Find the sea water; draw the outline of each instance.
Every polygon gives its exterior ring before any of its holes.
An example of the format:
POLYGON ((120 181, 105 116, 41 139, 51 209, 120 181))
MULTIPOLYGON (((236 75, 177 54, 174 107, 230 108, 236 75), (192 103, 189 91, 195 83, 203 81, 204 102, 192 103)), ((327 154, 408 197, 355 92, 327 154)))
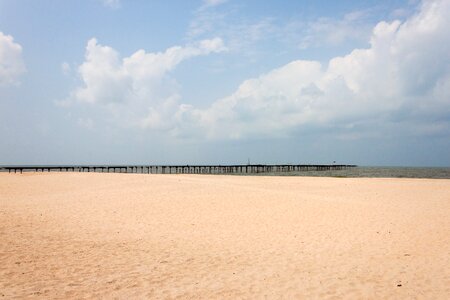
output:
MULTIPOLYGON (((283 173, 278 172, 276 173, 260 173, 255 175, 295 176, 308 176, 331 177, 347 177, 354 178, 359 177, 392 178, 433 178, 450 179, 450 167, 376 167, 362 166, 340 170, 314 171, 295 171, 283 173)), ((256 174, 248 174, 252 176, 256 174)))

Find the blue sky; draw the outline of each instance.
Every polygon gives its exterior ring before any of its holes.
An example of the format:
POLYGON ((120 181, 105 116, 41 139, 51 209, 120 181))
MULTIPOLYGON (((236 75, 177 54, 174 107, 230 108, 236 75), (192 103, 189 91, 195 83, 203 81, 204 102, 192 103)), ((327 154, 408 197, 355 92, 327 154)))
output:
POLYGON ((0 0, 0 164, 160 163, 246 163, 249 157, 253 163, 351 163, 364 165, 450 166, 450 0, 401 1, 236 1, 230 0, 186 1, 144 1, 106 0, 64 1, 0 0))

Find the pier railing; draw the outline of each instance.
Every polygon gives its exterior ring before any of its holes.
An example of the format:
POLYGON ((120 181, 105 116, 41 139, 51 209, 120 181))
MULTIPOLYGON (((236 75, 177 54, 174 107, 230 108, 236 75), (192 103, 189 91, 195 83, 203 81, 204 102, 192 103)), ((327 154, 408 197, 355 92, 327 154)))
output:
POLYGON ((255 164, 253 165, 75 165, 41 166, 35 165, 31 166, 0 166, 0 171, 12 173, 35 172, 91 172, 114 173, 130 173, 153 174, 244 174, 267 173, 295 172, 302 171, 317 171, 340 170, 356 167, 356 165, 341 165, 334 164, 330 165, 292 164, 268 165, 262 164, 255 164))

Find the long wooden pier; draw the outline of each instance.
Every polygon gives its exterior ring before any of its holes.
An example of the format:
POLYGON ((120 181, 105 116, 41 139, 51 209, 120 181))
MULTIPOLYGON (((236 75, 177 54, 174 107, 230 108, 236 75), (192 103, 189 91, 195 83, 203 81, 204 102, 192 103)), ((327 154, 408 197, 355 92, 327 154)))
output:
POLYGON ((35 172, 91 172, 114 173, 130 173, 153 174, 244 174, 267 173, 295 172, 304 171, 317 171, 340 170, 356 167, 356 165, 339 165, 335 164, 331 165, 291 164, 272 165, 258 164, 247 165, 56 165, 58 166, 32 165, 0 166, 0 171, 12 173, 35 172))

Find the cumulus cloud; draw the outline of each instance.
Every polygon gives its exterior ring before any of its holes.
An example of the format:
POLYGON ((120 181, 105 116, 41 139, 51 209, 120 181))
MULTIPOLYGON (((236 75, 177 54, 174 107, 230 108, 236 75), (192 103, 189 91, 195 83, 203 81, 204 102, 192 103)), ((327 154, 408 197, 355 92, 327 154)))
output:
POLYGON ((285 136, 304 128, 350 127, 356 123, 376 119, 381 121, 410 120, 427 123, 437 118, 446 119, 440 128, 449 128, 450 104, 450 36, 447 31, 450 26, 450 0, 424 1, 419 11, 404 22, 396 21, 378 23, 373 30, 369 49, 356 49, 346 56, 333 58, 325 65, 315 61, 297 60, 261 76, 244 81, 233 94, 215 102, 208 109, 183 108, 181 120, 191 120, 194 124, 180 123, 179 128, 200 128, 211 138, 225 137, 232 138, 239 138, 251 136, 285 136))
POLYGON ((144 50, 139 50, 127 57, 121 58, 116 50, 108 46, 100 45, 94 37, 87 42, 85 60, 77 69, 81 80, 81 85, 72 92, 68 100, 62 103, 75 102, 101 106, 106 108, 119 118, 132 125, 139 125, 145 127, 159 128, 164 127, 162 114, 166 114, 175 108, 178 100, 177 83, 168 75, 178 64, 187 59, 198 56, 221 52, 227 49, 220 38, 204 40, 183 47, 179 46, 172 47, 163 52, 149 53, 144 50))
POLYGON ((362 137, 363 133, 353 132, 357 128, 385 128, 395 128, 404 133, 408 130, 421 134, 450 134, 450 36, 447 31, 450 26, 450 1, 446 0, 423 1, 417 12, 404 21, 380 22, 372 29, 369 48, 355 49, 347 55, 332 58, 326 63, 304 60, 296 60, 262 75, 243 81, 233 94, 215 101, 207 108, 197 108, 188 104, 183 104, 177 90, 177 83, 167 75, 180 62, 191 57, 226 50, 221 39, 206 40, 183 47, 173 47, 159 53, 148 53, 142 50, 122 59, 114 49, 100 45, 93 39, 88 42, 85 61, 78 69, 83 84, 71 95, 76 101, 106 107, 121 120, 131 125, 169 133, 176 136, 187 136, 208 137, 212 139, 237 139, 249 137, 281 137, 294 136, 302 131, 339 129, 343 138, 362 137))
POLYGON ((15 43, 13 37, 9 35, 6 35, 0 32, 0 86, 5 86, 18 84, 18 77, 26 71, 25 65, 22 56, 22 47, 17 43, 15 43))

